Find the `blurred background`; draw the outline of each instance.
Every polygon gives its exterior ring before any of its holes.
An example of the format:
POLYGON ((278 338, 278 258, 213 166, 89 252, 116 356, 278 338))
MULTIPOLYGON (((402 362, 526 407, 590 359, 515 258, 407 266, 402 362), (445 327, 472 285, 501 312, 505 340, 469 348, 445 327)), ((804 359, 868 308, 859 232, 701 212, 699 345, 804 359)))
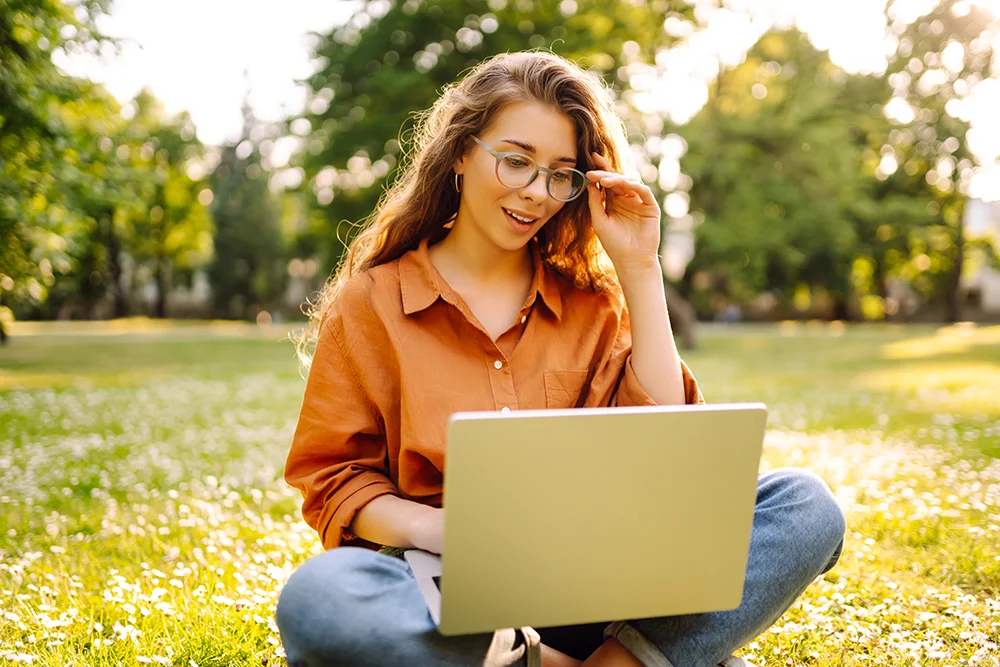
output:
POLYGON ((693 320, 1000 321, 1000 20, 1000 0, 852 0, 836 3, 788 0, 424 0, 349 2, 211 0, 7 0, 0 4, 0 319, 9 333, 15 320, 109 319, 130 316, 242 319, 264 324, 302 319, 301 306, 333 270, 356 224, 369 214, 403 158, 413 113, 429 107, 443 86, 492 53, 546 47, 600 73, 616 90, 637 165, 662 202, 664 234, 662 256, 672 313, 683 331, 693 320))
POLYGON ((0 664, 127 664, 273 666, 285 664, 273 608, 288 574, 323 546, 299 516, 300 494, 281 479, 306 384, 288 335, 303 325, 302 305, 321 285, 403 161, 414 116, 472 65, 497 52, 546 47, 600 73, 615 89, 639 171, 663 204, 663 272, 672 316, 688 362, 711 403, 763 401, 770 411, 761 468, 808 467, 829 483, 848 517, 849 535, 839 566, 815 582, 781 622, 746 646, 742 654, 760 665, 831 667, 995 665, 1000 624, 1000 143, 1000 0, 371 0, 0 0, 0 324, 0 442, 0 591, 0 664))

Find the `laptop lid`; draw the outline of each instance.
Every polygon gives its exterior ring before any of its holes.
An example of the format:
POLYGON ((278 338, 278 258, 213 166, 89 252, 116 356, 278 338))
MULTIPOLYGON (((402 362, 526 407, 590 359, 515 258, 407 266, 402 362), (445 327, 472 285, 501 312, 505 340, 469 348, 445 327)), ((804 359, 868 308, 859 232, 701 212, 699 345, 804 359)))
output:
POLYGON ((717 405, 457 413, 450 418, 444 483, 445 529, 439 630, 446 635, 466 634, 527 625, 541 627, 734 609, 741 601, 756 494, 756 482, 766 421, 764 404, 721 404, 717 405))

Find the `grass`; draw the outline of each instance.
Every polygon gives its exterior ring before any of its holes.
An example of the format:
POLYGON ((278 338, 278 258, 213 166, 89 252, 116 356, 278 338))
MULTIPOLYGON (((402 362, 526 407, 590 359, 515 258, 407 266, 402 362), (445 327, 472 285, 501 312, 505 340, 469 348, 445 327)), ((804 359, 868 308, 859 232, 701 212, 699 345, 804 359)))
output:
MULTIPOLYGON (((298 493, 285 486, 280 476, 304 387, 286 328, 207 323, 175 325, 141 322, 17 326, 0 360, 0 664, 71 665, 277 666, 282 656, 272 612, 280 587, 295 567, 321 548, 298 515, 298 493)), ((812 468, 829 481, 848 515, 849 533, 841 564, 813 584, 777 624, 745 648, 744 654, 764 665, 1000 665, 1000 328, 864 327, 785 325, 705 330, 698 350, 685 355, 710 402, 762 400, 771 408, 763 468, 791 465, 812 468)))

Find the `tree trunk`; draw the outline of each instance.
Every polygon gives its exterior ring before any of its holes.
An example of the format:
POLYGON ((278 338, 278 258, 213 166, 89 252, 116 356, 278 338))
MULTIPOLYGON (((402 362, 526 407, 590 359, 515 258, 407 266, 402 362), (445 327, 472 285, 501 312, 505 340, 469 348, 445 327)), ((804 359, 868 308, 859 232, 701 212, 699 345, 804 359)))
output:
POLYGON ((167 302, 169 281, 168 276, 169 272, 168 261, 164 256, 158 256, 156 262, 155 277, 157 288, 157 297, 154 309, 154 317, 162 319, 167 318, 167 302))
MULTIPOLYGON (((6 345, 8 337, 8 335, 3 325, 3 321, 0 319, 0 345, 6 345)), ((0 308, 3 304, 3 293, 4 292, 0 291, 0 308)))
POLYGON ((878 297, 882 300, 883 308, 882 317, 883 321, 889 321, 893 319, 893 315, 888 314, 885 308, 888 297, 888 289, 887 278, 885 274, 884 255, 884 251, 878 247, 873 253, 873 262, 874 266, 872 280, 878 297))
POLYGON ((696 319, 694 309, 670 284, 665 284, 665 289, 668 312, 673 330, 680 336, 683 349, 693 350, 696 346, 694 331, 696 319))
MULTIPOLYGON (((121 263, 121 241, 115 232, 113 218, 109 218, 107 238, 107 267, 110 280, 110 287, 114 303, 113 312, 115 318, 123 318, 129 315, 130 307, 127 289, 123 282, 123 273, 121 263)), ((113 216, 113 211, 109 214, 113 216)))
POLYGON ((946 297, 946 322, 953 323, 958 322, 961 316, 960 301, 961 278, 964 261, 964 205, 958 204, 959 209, 955 245, 955 259, 949 287, 946 297))

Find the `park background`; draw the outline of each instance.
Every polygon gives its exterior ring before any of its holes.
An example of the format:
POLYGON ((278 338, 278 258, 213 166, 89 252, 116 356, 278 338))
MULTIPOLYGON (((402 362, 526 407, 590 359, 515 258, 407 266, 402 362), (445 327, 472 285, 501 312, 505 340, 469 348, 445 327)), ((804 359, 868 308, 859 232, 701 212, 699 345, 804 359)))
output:
POLYGON ((298 516, 298 496, 280 478, 305 382, 290 336, 303 326, 302 306, 336 266, 345 244, 405 159, 413 113, 428 107, 442 87, 491 53, 530 48, 550 48, 600 73, 616 92, 639 173, 663 202, 663 278, 684 353, 710 401, 764 400, 771 410, 763 466, 800 465, 824 475, 848 514, 849 532, 843 561, 744 653, 764 665, 999 665, 1000 647, 1000 259, 1000 2, 866 0, 838 3, 736 0, 687 2, 490 0, 247 3, 134 0, 0 0, 0 322, 5 340, 0 356, 0 662, 52 665, 279 665, 282 654, 273 620, 274 601, 290 571, 321 546, 298 516))

